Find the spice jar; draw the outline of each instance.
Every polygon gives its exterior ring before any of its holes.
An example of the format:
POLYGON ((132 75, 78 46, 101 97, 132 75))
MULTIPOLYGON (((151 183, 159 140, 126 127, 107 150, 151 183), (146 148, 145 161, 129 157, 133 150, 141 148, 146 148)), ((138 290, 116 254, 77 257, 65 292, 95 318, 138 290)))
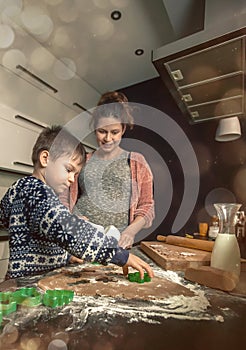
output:
POLYGON ((215 240, 219 232, 219 219, 215 214, 213 217, 212 215, 211 221, 209 227, 208 235, 210 239, 215 240))

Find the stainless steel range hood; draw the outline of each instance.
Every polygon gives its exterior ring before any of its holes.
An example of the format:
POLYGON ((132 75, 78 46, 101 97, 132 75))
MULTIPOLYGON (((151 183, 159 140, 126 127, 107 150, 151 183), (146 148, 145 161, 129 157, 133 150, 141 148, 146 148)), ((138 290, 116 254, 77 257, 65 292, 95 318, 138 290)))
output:
POLYGON ((216 26, 212 26, 194 34, 164 46, 154 51, 152 59, 153 63, 165 84, 169 89, 178 105, 191 124, 216 119, 234 116, 245 116, 245 64, 246 16, 244 13, 235 19, 217 23, 216 26))

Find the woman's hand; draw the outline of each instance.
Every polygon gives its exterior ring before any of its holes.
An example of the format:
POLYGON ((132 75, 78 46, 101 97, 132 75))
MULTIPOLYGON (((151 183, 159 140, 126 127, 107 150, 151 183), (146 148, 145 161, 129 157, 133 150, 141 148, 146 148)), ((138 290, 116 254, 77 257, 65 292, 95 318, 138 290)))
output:
POLYGON ((121 232, 121 237, 118 243, 120 247, 125 248, 131 248, 134 242, 135 237, 138 232, 145 226, 146 222, 144 218, 145 217, 137 216, 131 224, 125 228, 125 230, 121 232))
POLYGON ((144 277, 144 269, 148 274, 150 278, 154 277, 154 273, 149 264, 144 261, 140 258, 130 253, 129 256, 127 263, 123 266, 123 273, 125 276, 128 275, 128 269, 129 267, 133 267, 134 269, 138 270, 140 274, 140 278, 143 279, 144 277))
POLYGON ((130 235, 132 234, 126 232, 125 234, 124 231, 121 235, 120 239, 118 243, 120 247, 125 248, 123 249, 131 248, 134 242, 134 236, 130 235))
POLYGON ((80 218, 86 221, 89 221, 88 217, 84 216, 79 216, 80 218))

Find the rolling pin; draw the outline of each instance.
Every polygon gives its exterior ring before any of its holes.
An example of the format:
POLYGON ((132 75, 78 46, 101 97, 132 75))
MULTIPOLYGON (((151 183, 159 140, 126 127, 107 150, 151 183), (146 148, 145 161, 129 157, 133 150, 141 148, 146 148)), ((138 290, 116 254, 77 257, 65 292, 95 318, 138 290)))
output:
POLYGON ((171 235, 165 236, 161 235, 157 235, 157 240, 160 241, 173 245, 178 246, 190 248, 212 252, 213 246, 214 246, 214 242, 213 241, 209 241, 198 239, 194 239, 183 237, 171 235))

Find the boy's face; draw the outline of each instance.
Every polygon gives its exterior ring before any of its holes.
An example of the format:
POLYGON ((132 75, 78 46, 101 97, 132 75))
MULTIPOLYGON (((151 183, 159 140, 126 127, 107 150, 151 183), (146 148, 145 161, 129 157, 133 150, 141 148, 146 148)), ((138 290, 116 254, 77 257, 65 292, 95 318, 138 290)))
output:
POLYGON ((80 154, 73 154, 72 156, 64 155, 59 158, 55 160, 49 159, 46 169, 45 176, 45 180, 48 185, 53 188, 57 195, 63 193, 66 189, 70 187, 71 183, 73 183, 75 179, 75 175, 76 175, 81 171, 82 165, 82 160, 80 154))

